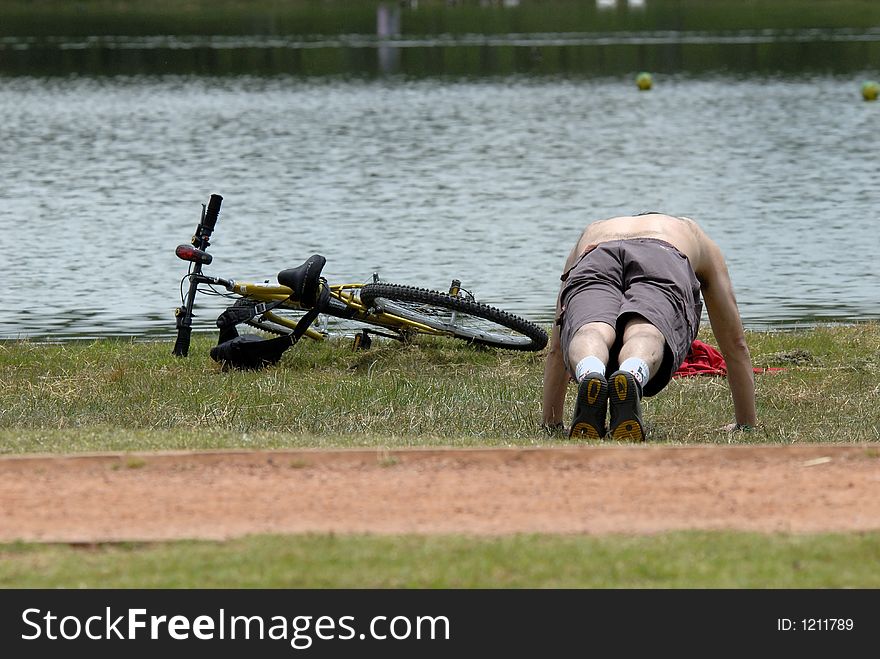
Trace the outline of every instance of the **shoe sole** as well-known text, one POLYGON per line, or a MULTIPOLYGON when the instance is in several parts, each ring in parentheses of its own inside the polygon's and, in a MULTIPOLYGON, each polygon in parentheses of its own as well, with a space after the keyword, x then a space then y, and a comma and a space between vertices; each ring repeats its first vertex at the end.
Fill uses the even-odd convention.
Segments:
POLYGON ((574 438, 601 439, 605 433, 605 419, 607 408, 608 386, 604 379, 587 378, 579 386, 575 407, 582 413, 573 420, 569 437, 574 438), (596 423, 596 415, 601 420, 596 423))
POLYGON ((614 375, 609 383, 609 403, 613 412, 612 416, 618 424, 610 430, 610 437, 617 441, 643 442, 645 438, 643 423, 640 417, 639 395, 636 381, 631 375, 620 373, 614 375))

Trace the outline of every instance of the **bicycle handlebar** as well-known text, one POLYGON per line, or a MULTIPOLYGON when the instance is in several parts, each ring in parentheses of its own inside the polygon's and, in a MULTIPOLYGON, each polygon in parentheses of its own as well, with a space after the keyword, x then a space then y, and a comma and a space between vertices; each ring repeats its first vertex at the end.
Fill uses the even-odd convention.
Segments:
POLYGON ((204 220, 205 226, 212 230, 216 224, 223 198, 222 196, 213 193, 210 198, 204 220))
POLYGON ((213 231, 217 221, 223 197, 216 194, 212 194, 207 207, 202 206, 202 215, 195 234, 192 239, 192 243, 197 249, 204 250, 210 245, 209 240, 210 236, 213 231))

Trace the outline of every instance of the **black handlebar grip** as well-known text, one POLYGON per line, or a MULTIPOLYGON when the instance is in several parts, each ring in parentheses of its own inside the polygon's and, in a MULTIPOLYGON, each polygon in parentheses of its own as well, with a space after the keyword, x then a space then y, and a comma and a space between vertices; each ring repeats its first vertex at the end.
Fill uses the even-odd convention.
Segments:
POLYGON ((212 194, 209 201, 205 215, 204 225, 212 231, 217 221, 223 197, 216 194, 212 194))

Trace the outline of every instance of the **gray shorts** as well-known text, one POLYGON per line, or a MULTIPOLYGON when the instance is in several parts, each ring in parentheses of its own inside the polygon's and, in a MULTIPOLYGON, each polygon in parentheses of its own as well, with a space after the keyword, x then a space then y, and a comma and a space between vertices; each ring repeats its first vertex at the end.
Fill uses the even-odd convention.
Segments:
POLYGON ((584 324, 601 321, 615 328, 617 339, 612 349, 607 371, 612 372, 618 368, 618 355, 626 322, 634 316, 641 316, 658 328, 665 338, 664 358, 661 366, 644 388, 644 394, 648 397, 659 392, 669 381, 686 357, 699 329, 702 307, 700 285, 686 256, 669 243, 655 238, 636 238, 602 243, 586 252, 563 277, 564 284, 561 293, 562 312, 559 319, 561 343, 569 371, 573 373, 576 364, 568 363, 568 347, 574 335, 584 324))

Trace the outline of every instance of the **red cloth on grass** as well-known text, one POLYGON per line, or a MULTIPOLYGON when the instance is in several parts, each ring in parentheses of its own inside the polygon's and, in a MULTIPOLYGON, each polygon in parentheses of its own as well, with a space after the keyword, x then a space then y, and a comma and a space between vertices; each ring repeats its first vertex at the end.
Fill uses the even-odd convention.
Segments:
MULTIPOLYGON (((702 375, 709 375, 726 376, 727 370, 725 361, 721 353, 714 347, 699 340, 694 340, 688 355, 673 377, 684 377, 702 375)), ((779 368, 771 368, 754 368, 754 373, 762 373, 783 370, 779 368)))

